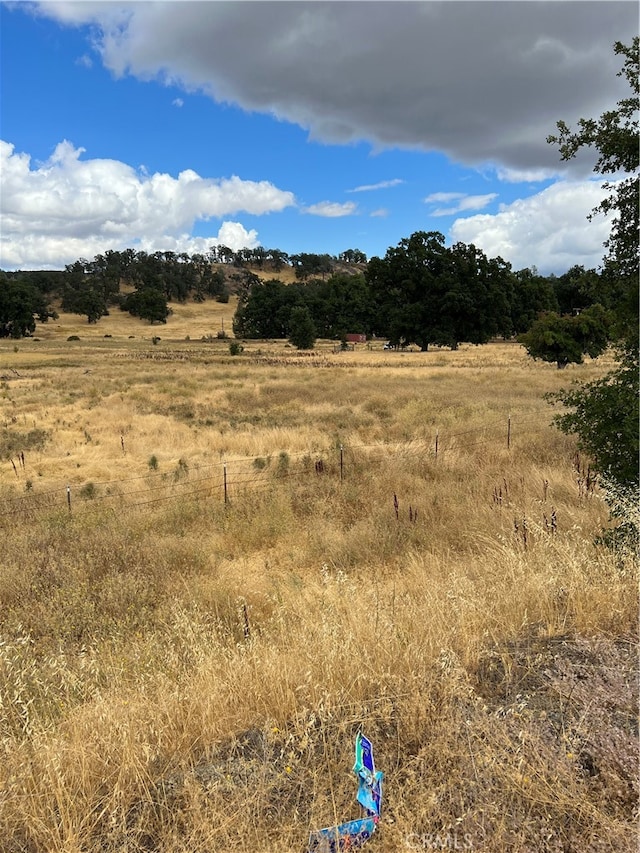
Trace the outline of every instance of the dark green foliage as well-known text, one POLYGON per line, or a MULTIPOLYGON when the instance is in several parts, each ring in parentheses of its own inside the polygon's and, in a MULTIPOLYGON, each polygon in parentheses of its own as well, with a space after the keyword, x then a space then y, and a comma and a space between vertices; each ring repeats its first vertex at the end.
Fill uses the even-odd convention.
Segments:
MULTIPOLYGON (((108 251, 103 255, 97 255, 92 262, 82 258, 65 268, 61 291, 62 309, 73 313, 86 314, 89 322, 95 322, 108 313, 109 305, 133 306, 134 312, 138 317, 138 297, 131 300, 120 292, 121 283, 134 286, 137 291, 155 290, 167 301, 184 302, 191 295, 195 302, 202 302, 207 298, 213 297, 221 301, 229 301, 229 291, 223 269, 214 267, 215 259, 212 255, 195 254, 191 257, 185 253, 163 252, 147 253, 128 249, 122 252, 108 251)), ((161 320, 158 311, 153 311, 154 319, 161 320)), ((146 296, 143 301, 145 305, 151 301, 146 296)))
POLYGON ((278 249, 269 249, 267 252, 267 259, 270 261, 273 268, 276 272, 280 271, 289 261, 289 256, 284 252, 278 249))
POLYGON ((20 277, 9 277, 0 272, 0 338, 7 337, 16 339, 32 335, 36 327, 36 321, 45 322, 51 318, 56 320, 57 314, 50 307, 43 293, 31 282, 20 277))
POLYGON ((557 309, 552 278, 545 278, 528 269, 515 274, 501 258, 489 259, 474 246, 461 243, 447 249, 442 234, 418 232, 388 251, 384 259, 372 258, 364 274, 334 274, 325 280, 316 278, 287 285, 277 279, 262 281, 245 270, 242 275, 252 277, 239 290, 240 300, 233 325, 235 336, 249 338, 285 338, 289 336, 291 311, 295 305, 305 305, 310 312, 318 337, 341 340, 350 332, 389 338, 397 346, 415 342, 426 350, 430 343, 456 348, 459 342, 483 343, 495 336, 509 337, 514 333, 526 331, 540 312, 557 309))
POLYGON ((292 310, 297 306, 305 306, 311 314, 317 337, 338 339, 350 332, 368 333, 372 325, 374 314, 369 289, 363 275, 332 275, 325 281, 315 279, 305 283, 298 282, 287 285, 277 279, 265 281, 256 280, 242 295, 233 323, 233 329, 236 337, 255 338, 286 338, 290 335, 292 310))
POLYGON ((637 367, 634 359, 631 355, 623 357, 618 367, 601 380, 576 386, 549 398, 561 402, 569 411, 556 417, 556 422, 564 432, 578 434, 580 448, 591 456, 597 470, 609 481, 625 487, 633 487, 638 485, 638 426, 639 420, 637 367))
POLYGON ((162 292, 152 287, 144 287, 141 289, 137 290, 130 294, 122 301, 121 309, 141 319, 147 320, 151 323, 156 322, 166 323, 169 312, 166 298, 162 292))
POLYGON ((59 270, 36 270, 24 271, 13 271, 4 273, 7 279, 18 279, 23 282, 31 285, 37 290, 44 295, 56 295, 60 293, 62 288, 65 274, 59 270))
POLYGON ((103 298, 105 306, 116 303, 119 292, 121 279, 126 279, 129 274, 132 260, 127 251, 123 252, 108 250, 104 255, 98 254, 86 267, 86 271, 91 279, 92 288, 103 298))
POLYGON ((529 331, 519 336, 518 341, 522 343, 533 358, 556 363, 559 369, 565 367, 570 363, 582 363, 585 353, 594 359, 605 350, 609 341, 609 331, 611 327, 611 318, 602 306, 594 305, 575 316, 561 316, 555 313, 544 313, 532 325, 529 331))
POLYGON ((511 309, 513 278, 510 266, 500 258, 488 259, 476 246, 459 243, 448 249, 444 244, 444 236, 438 232, 416 232, 387 251, 384 259, 374 258, 369 262, 366 276, 376 308, 376 334, 387 336, 392 343, 399 345, 415 342, 425 351, 432 344, 456 348, 460 342, 483 343, 495 335, 510 335, 512 330, 511 309))
POLYGON ((92 263, 82 258, 65 267, 61 304, 62 309, 67 312, 86 315, 89 323, 96 323, 100 318, 108 313, 107 302, 109 297, 117 293, 117 285, 114 291, 107 282, 107 265, 104 257, 99 255, 92 263))
POLYGON ((309 307, 319 338, 339 339, 348 333, 370 333, 373 322, 374 314, 370 291, 363 275, 336 274, 324 281, 314 280, 305 285, 298 285, 299 298, 309 307))
MULTIPOLYGON (((224 274, 220 268, 214 269, 210 258, 200 254, 194 254, 190 260, 191 268, 189 272, 188 279, 193 288, 194 296, 194 301, 201 302, 207 297, 213 297, 222 302, 222 298, 225 294, 228 302, 228 291, 224 274)), ((184 269, 188 261, 184 261, 181 269, 184 269)))
POLYGON ((256 280, 248 290, 243 294, 233 321, 233 330, 236 337, 253 338, 286 338, 288 333, 289 316, 296 299, 295 289, 288 287, 276 278, 265 281, 256 280))
POLYGON ((607 308, 611 307, 611 296, 609 292, 609 282, 602 279, 595 269, 587 270, 582 266, 575 265, 564 274, 553 279, 553 285, 557 302, 557 311, 561 314, 574 314, 592 305, 598 303, 607 308))
POLYGON ((295 270, 296 278, 303 280, 318 276, 323 277, 331 272, 334 258, 328 254, 301 253, 296 255, 291 255, 289 259, 295 270))
POLYGON ((339 254, 338 259, 342 262, 347 263, 366 264, 367 260, 367 255, 358 249, 349 249, 339 254))
POLYGON ((76 288, 68 284, 65 286, 62 297, 61 306, 63 311, 87 316, 88 323, 95 323, 103 316, 108 314, 107 306, 103 295, 88 282, 76 288))
POLYGON ((289 321, 289 341, 298 349, 313 349, 317 334, 310 311, 305 305, 298 305, 292 309, 289 321))
POLYGON ((539 275, 535 269, 525 268, 514 273, 512 286, 511 309, 511 328, 513 333, 517 335, 528 330, 539 315, 545 312, 558 312, 558 304, 555 292, 555 276, 546 277, 539 275))

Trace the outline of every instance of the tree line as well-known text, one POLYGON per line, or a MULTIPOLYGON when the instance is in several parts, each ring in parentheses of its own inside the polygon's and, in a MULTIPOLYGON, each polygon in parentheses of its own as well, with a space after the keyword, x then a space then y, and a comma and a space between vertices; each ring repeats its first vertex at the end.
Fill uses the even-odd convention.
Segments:
POLYGON ((462 342, 481 344, 494 337, 509 338, 520 335, 532 355, 557 362, 559 366, 582 359, 583 354, 597 355, 607 344, 610 334, 610 311, 620 300, 617 277, 575 266, 562 276, 541 276, 534 268, 515 271, 501 258, 489 258, 475 246, 459 243, 447 248, 442 233, 418 231, 388 249, 384 257, 369 260, 358 250, 348 250, 338 256, 305 253, 290 255, 274 250, 251 249, 230 254, 217 248, 206 254, 109 250, 90 261, 81 258, 58 272, 5 273, 0 296, 0 337, 19 337, 33 333, 36 319, 42 323, 55 314, 49 304, 54 297, 63 311, 85 315, 92 324, 116 307, 149 322, 165 323, 170 313, 170 303, 211 298, 227 303, 232 288, 240 298, 232 326, 239 339, 288 338, 302 348, 310 348, 318 337, 344 341, 349 332, 385 338, 396 348, 416 343, 423 351, 434 345, 456 348, 462 342), (280 278, 261 279, 253 270, 286 264, 295 270, 296 281, 286 285, 280 278))
POLYGON ((415 344, 425 351, 432 345, 456 348, 463 342, 482 344, 495 337, 510 338, 519 336, 531 353, 564 366, 570 362, 581 362, 584 354, 598 355, 607 345, 613 332, 612 311, 619 297, 617 279, 576 265, 561 276, 542 276, 534 268, 515 271, 501 258, 489 258, 473 244, 458 243, 448 248, 440 232, 416 232, 388 250, 383 258, 372 257, 363 272, 351 275, 340 272, 324 278, 286 285, 276 278, 257 281, 241 294, 233 325, 236 338, 288 338, 298 346, 298 328, 303 318, 307 334, 302 336, 303 347, 311 347, 316 337, 344 340, 350 332, 386 338, 394 348, 415 344))
POLYGON ((201 302, 208 297, 227 303, 231 291, 244 292, 259 278, 252 270, 271 270, 278 274, 285 266, 295 270, 296 280, 305 281, 314 276, 327 276, 338 263, 349 266, 366 264, 366 255, 356 249, 349 249, 337 256, 306 253, 291 255, 278 249, 246 248, 234 251, 224 246, 212 246, 209 252, 201 254, 176 253, 171 251, 148 253, 131 249, 120 251, 109 250, 89 260, 81 258, 66 266, 63 271, 38 271, 0 272, 0 337, 19 338, 34 333, 36 321, 43 322, 56 315, 49 305, 55 299, 63 311, 86 316, 89 323, 95 323, 115 306, 149 322, 165 322, 170 312, 169 303, 190 300, 201 302))

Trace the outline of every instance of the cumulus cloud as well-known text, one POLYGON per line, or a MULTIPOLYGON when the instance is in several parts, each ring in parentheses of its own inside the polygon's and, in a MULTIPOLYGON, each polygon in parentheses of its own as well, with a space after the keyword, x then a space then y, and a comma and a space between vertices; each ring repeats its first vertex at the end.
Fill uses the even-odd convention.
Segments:
POLYGON ((491 257, 499 256, 508 261, 517 269, 535 265, 542 274, 564 272, 575 264, 581 264, 588 268, 596 268, 600 265, 603 253, 602 245, 609 235, 610 223, 608 218, 598 215, 588 222, 587 217, 603 197, 601 184, 596 181, 561 181, 534 195, 503 206, 497 214, 480 214, 455 220, 450 230, 452 240, 475 244, 491 257))
POLYGON ((323 201, 318 203, 305 207, 302 212, 313 215, 330 218, 337 218, 352 215, 356 212, 357 206, 355 203, 351 202, 342 203, 326 201, 323 201))
MULTIPOLYGON (((196 2, 48 2, 37 4, 40 13, 71 25, 92 24, 95 45, 105 65, 116 75, 132 74, 142 79, 158 78, 188 90, 201 90, 217 100, 279 117, 308 129, 312 138, 340 144, 365 139, 377 147, 396 146, 441 151, 460 163, 500 167, 522 173, 559 168, 558 155, 545 141, 560 118, 572 123, 579 117, 597 115, 626 93, 626 84, 615 77, 620 65, 611 48, 616 39, 628 43, 637 30, 637 7, 629 2, 433 2, 313 2, 206 3, 196 2)), ((583 166, 589 172, 594 159, 585 155, 583 166)))
POLYGON ((454 203, 447 207, 438 207, 431 211, 430 215, 437 217, 441 216, 454 215, 460 212, 476 210, 482 209, 492 202, 497 197, 497 193, 491 193, 479 195, 472 195, 456 192, 439 192, 428 195, 424 200, 426 204, 441 203, 454 203))
MULTIPOLYGON (((186 246, 195 244, 190 232, 195 222, 222 218, 242 212, 258 215, 279 211, 296 203, 293 194, 279 189, 267 181, 245 181, 236 176, 219 179, 203 178, 192 170, 181 171, 177 177, 161 173, 148 174, 119 161, 105 159, 81 160, 84 150, 67 141, 60 142, 48 160, 33 167, 29 154, 16 152, 10 142, 0 141, 0 203, 3 225, 0 267, 11 268, 45 264, 59 267, 81 256, 90 257, 109 248, 133 246, 162 250, 180 247, 179 251, 189 251, 186 246)), ((208 246, 219 241, 235 249, 256 244, 257 232, 247 231, 239 222, 223 222, 217 236, 206 239, 208 246)))

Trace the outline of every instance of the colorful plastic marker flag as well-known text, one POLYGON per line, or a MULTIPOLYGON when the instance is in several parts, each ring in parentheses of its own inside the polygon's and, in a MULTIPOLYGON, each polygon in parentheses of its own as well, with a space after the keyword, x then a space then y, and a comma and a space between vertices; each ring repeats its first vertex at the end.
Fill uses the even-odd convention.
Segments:
POLYGON ((372 743, 358 731, 355 744, 355 762, 353 770, 358 780, 357 800, 367 813, 366 817, 341 824, 333 827, 312 831, 310 835, 308 851, 312 853, 338 853, 354 849, 364 844, 374 834, 380 815, 382 796, 382 786, 383 772, 375 770, 372 743))

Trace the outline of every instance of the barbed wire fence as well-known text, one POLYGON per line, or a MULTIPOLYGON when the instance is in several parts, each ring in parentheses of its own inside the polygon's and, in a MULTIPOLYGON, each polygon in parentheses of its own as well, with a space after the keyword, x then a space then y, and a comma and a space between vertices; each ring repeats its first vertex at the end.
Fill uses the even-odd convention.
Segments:
MULTIPOLYGON (((293 481, 311 477, 330 477, 341 483, 363 467, 403 458, 428 460, 435 464, 452 452, 465 453, 492 447, 513 450, 515 442, 550 428, 540 412, 534 412, 518 419, 509 416, 478 427, 455 432, 435 431, 431 440, 367 444, 335 444, 323 450, 307 450, 295 453, 281 450, 272 455, 237 457, 208 464, 199 464, 191 471, 187 462, 181 458, 172 472, 151 471, 141 475, 72 485, 68 482, 44 491, 36 491, 28 479, 24 494, 0 497, 0 528, 22 522, 33 522, 51 513, 63 512, 73 516, 102 506, 129 511, 179 500, 218 501, 228 504, 244 492, 266 488, 278 481, 293 481)), ((595 476, 577 460, 573 462, 588 492, 595 487, 595 476)), ((18 477, 20 468, 26 474, 25 454, 20 454, 17 467, 13 459, 5 460, 18 477)))

